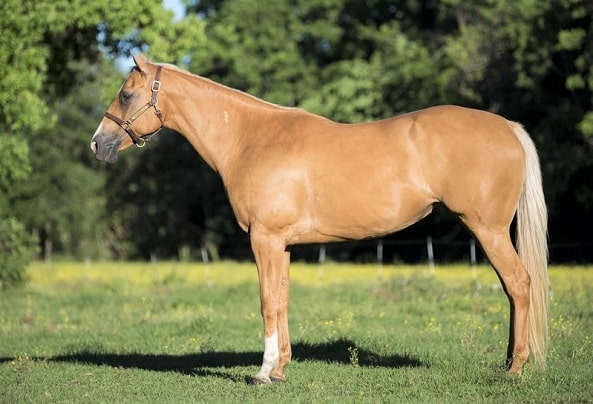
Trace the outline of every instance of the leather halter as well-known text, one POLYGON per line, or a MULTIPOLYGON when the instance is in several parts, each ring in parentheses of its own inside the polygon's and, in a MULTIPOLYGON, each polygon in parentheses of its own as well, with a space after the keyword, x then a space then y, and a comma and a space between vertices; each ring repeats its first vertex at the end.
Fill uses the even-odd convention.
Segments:
POLYGON ((117 124, 129 135, 133 142, 138 147, 142 147, 155 135, 164 127, 164 124, 161 111, 157 105, 157 96, 160 89, 160 76, 162 67, 158 65, 156 70, 155 79, 152 83, 151 91, 152 93, 151 100, 138 110, 129 118, 125 121, 108 112, 103 115, 117 124), (155 114, 159 119, 162 125, 156 131, 150 134, 142 135, 137 135, 131 127, 132 123, 151 107, 154 107, 155 114), (144 139, 145 136, 149 138, 144 139))

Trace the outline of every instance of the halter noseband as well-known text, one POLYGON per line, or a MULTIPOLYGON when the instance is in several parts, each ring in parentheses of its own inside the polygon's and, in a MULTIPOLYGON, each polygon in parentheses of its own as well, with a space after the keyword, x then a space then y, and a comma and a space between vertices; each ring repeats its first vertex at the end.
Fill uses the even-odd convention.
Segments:
POLYGON ((161 111, 157 105, 157 96, 160 89, 160 81, 161 67, 159 64, 156 70, 155 79, 152 83, 151 91, 152 93, 151 100, 133 114, 130 118, 125 121, 108 112, 103 115, 117 124, 129 135, 133 142, 138 147, 142 147, 155 135, 164 127, 164 124, 161 111), (132 123, 151 107, 154 107, 155 114, 159 119, 162 125, 156 131, 151 134, 143 135, 137 135, 131 127, 132 123), (145 135, 148 139, 144 139, 145 135))

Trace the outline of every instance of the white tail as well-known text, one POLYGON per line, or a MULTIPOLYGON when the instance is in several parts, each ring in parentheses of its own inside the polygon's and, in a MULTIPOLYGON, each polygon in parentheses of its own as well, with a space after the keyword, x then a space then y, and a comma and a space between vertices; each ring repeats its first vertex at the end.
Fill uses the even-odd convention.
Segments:
POLYGON ((510 123, 512 128, 525 150, 526 169, 524 183, 517 211, 516 245, 520 259, 530 276, 529 337, 530 350, 535 363, 541 367, 545 367, 548 336, 548 310, 549 282, 547 266, 548 262, 547 231, 547 210, 543 192, 541 171, 537 152, 532 140, 522 126, 516 123, 510 123))

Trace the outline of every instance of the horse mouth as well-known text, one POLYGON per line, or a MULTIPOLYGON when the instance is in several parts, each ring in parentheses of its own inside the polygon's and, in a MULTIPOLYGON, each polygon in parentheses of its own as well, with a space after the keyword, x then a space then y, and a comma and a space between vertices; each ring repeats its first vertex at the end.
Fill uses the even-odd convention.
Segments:
POLYGON ((92 141, 90 146, 97 159, 104 162, 112 164, 116 163, 118 159, 117 155, 118 147, 118 142, 99 143, 92 141))

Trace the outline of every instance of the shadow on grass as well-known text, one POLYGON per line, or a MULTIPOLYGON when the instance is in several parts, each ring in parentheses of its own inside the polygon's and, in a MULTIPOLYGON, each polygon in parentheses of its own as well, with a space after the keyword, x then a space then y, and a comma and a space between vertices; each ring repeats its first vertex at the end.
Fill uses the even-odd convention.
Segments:
MULTIPOLYGON (((152 371, 169 372, 177 372, 188 375, 201 376, 212 376, 239 381, 236 376, 213 368, 260 365, 263 352, 224 352, 216 351, 182 355, 135 353, 116 353, 94 352, 90 350, 84 350, 79 352, 48 357, 31 359, 52 362, 64 362, 105 366, 110 366, 116 368, 134 368, 152 371)), ((351 364, 351 352, 347 349, 356 347, 358 366, 402 368, 407 367, 428 367, 418 359, 405 355, 392 355, 384 356, 357 346, 353 341, 342 339, 334 341, 316 344, 303 342, 298 342, 292 345, 293 361, 316 361, 328 363, 351 364)), ((0 358, 0 363, 11 361, 14 358, 0 358)))

